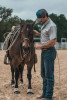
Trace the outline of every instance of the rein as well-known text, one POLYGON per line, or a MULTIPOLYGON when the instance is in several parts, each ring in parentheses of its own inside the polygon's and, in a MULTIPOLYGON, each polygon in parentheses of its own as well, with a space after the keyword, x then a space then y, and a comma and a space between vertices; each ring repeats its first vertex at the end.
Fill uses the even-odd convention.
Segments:
MULTIPOLYGON (((28 54, 30 54, 30 57, 31 57, 31 45, 32 43, 30 44, 30 46, 29 46, 29 50, 27 50, 27 52, 21 52, 24 51, 24 49, 22 45, 20 45, 20 47, 21 49, 20 49, 20 57, 21 57, 22 61, 27 57, 28 54), (23 53, 23 56, 22 56, 22 53, 23 53)), ((28 38, 24 38, 24 40, 27 39, 29 40, 28 38)), ((29 60, 31 60, 29 59, 29 60)), ((28 49, 28 48, 27 48, 28 49)))
MULTIPOLYGON (((31 59, 31 54, 32 56, 31 51, 34 49, 32 47, 33 43, 31 43, 30 45, 30 49, 26 54, 26 52, 22 52, 23 50, 22 45, 19 47, 21 48, 20 51, 20 56, 21 58, 23 64, 25 60, 25 59, 28 55, 29 53, 29 62, 31 59), (23 53, 23 57, 22 54, 23 53)), ((35 67, 35 56, 34 59, 34 72, 36 72, 35 67)), ((35 51, 34 52, 35 54, 35 51)))
POLYGON ((25 53, 25 51, 22 57, 22 48, 20 51, 20 56, 22 60, 23 61, 29 53, 30 52, 25 53))

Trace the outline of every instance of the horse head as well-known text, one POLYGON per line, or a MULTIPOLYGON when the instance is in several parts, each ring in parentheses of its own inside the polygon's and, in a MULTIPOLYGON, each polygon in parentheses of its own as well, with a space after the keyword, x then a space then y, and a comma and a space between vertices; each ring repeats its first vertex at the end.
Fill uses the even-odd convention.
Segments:
POLYGON ((33 41, 33 25, 36 23, 34 22, 30 24, 31 23, 26 23, 25 21, 21 20, 20 27, 21 36, 22 40, 22 48, 25 52, 29 51, 30 47, 30 45, 33 41))

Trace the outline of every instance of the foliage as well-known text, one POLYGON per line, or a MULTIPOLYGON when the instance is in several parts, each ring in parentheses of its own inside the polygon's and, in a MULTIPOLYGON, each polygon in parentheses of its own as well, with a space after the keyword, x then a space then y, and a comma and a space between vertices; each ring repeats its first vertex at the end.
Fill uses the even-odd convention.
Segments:
POLYGON ((50 17, 56 24, 57 26, 57 41, 60 42, 61 40, 61 38, 67 38, 67 21, 66 17, 62 14, 61 13, 58 17, 56 14, 51 14, 50 17))
POLYGON ((19 25, 19 17, 16 16, 12 17, 12 15, 11 17, 13 10, 9 8, 8 10, 6 7, 0 7, 0 40, 1 42, 5 40, 4 39, 3 34, 7 32, 10 32, 13 25, 19 25))
MULTIPOLYGON (((15 25, 16 26, 20 24, 20 18, 17 16, 13 16, 12 18, 12 14, 13 10, 9 8, 8 9, 5 7, 1 7, 0 5, 0 42, 4 41, 3 34, 7 32, 10 32, 13 25, 14 26, 15 25)), ((61 38, 67 38, 67 21, 66 17, 62 14, 58 15, 52 13, 52 14, 49 15, 50 18, 54 21, 57 26, 57 41, 60 42, 61 40, 61 38)), ((40 32, 41 24, 36 23, 33 28, 34 29, 38 31, 39 32, 40 32)), ((31 23, 34 21, 30 19, 28 19, 24 21, 31 23)))

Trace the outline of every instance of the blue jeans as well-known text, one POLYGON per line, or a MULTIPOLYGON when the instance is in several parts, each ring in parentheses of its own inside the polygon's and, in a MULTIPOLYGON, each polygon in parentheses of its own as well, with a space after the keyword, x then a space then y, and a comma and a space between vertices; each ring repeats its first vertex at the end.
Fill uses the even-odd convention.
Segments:
POLYGON ((56 57, 56 51, 54 47, 50 48, 46 50, 42 50, 41 57, 41 75, 43 79, 43 94, 47 100, 52 100, 53 93, 54 81, 54 61, 56 57))

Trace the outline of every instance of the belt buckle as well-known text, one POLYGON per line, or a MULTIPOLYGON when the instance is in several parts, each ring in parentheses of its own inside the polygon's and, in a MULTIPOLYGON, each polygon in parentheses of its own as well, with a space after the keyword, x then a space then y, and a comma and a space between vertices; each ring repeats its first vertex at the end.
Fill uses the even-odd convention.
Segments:
POLYGON ((47 48, 43 48, 42 50, 47 50, 47 48))

